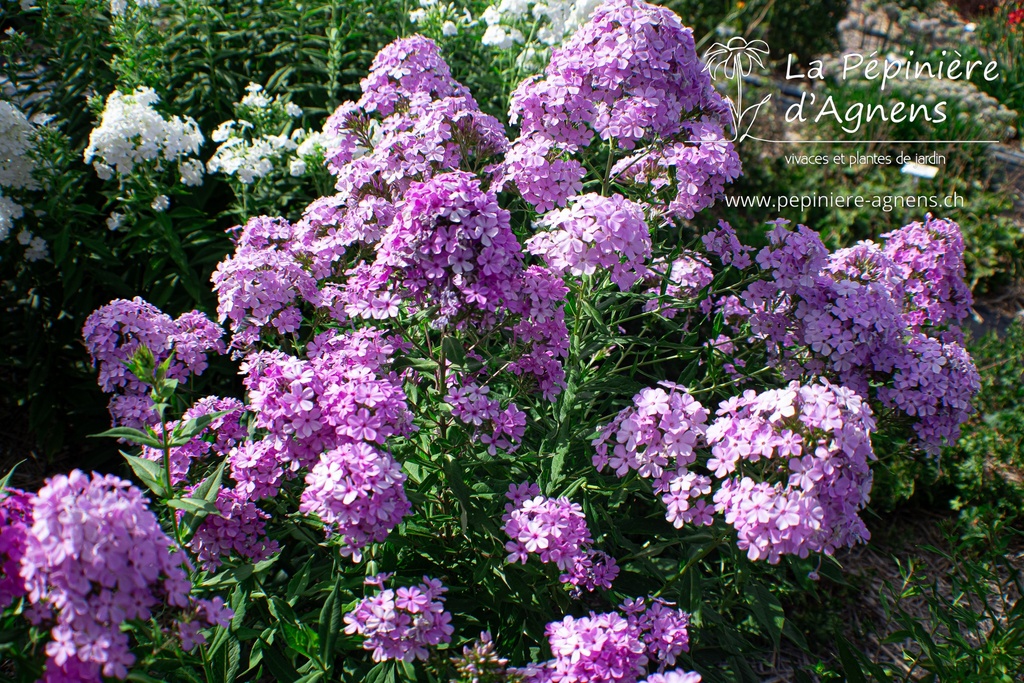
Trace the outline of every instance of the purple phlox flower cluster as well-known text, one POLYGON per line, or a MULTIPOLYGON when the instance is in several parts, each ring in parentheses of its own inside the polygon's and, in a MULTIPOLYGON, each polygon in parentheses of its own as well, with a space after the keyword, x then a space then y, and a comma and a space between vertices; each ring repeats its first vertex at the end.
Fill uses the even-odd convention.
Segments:
POLYGON ((698 212, 710 206, 724 191, 726 185, 741 176, 741 165, 739 157, 720 124, 711 120, 682 122, 684 140, 661 146, 652 146, 618 161, 612 168, 611 177, 617 181, 649 186, 658 191, 670 189, 670 198, 663 208, 665 215, 689 220, 698 212))
POLYGON ((549 623, 546 632, 554 658, 539 665, 532 665, 512 671, 529 683, 582 683, 611 682, 636 683, 650 665, 656 664, 660 670, 674 664, 677 656, 689 648, 688 615, 659 599, 644 600, 626 601, 621 607, 623 614, 612 612, 577 618, 567 615, 563 620, 549 623))
POLYGON ((695 299, 703 289, 713 281, 713 274, 706 259, 696 252, 685 251, 669 263, 664 259, 657 259, 651 265, 652 272, 647 279, 648 283, 654 285, 645 292, 650 297, 644 306, 644 311, 655 312, 668 319, 674 319, 680 311, 664 300, 695 299), (658 277, 654 271, 665 272, 664 278, 658 277))
POLYGON ((948 326, 951 336, 942 340, 963 342, 959 326, 968 315, 972 304, 971 292, 965 281, 964 242, 958 224, 947 219, 935 219, 929 213, 924 223, 916 222, 882 236, 886 240, 884 252, 895 264, 904 286, 906 319, 914 331, 922 331, 928 328, 940 330, 948 326))
POLYGON ((659 598, 638 598, 633 600, 627 600, 619 607, 626 616, 628 623, 639 631, 650 662, 656 662, 660 670, 675 664, 678 655, 689 651, 689 615, 684 611, 674 608, 672 603, 659 598))
MULTIPOLYGON (((201 522, 194 535, 187 544, 197 558, 203 569, 213 572, 222 564, 222 558, 239 557, 256 562, 264 560, 278 552, 280 548, 276 540, 269 540, 266 536, 266 522, 271 516, 245 497, 241 491, 222 487, 218 492, 215 504, 219 514, 208 514, 201 522)), ((179 519, 184 514, 178 510, 179 519)))
POLYGON ((371 65, 369 74, 361 82, 362 96, 357 105, 365 112, 376 112, 385 117, 389 116, 416 95, 426 95, 433 98, 468 97, 469 91, 452 78, 450 68, 441 56, 438 46, 431 40, 418 34, 410 37, 394 41, 381 50, 375 57, 371 65))
MULTIPOLYGON (((943 236, 934 250, 945 258, 931 276, 915 276, 890 256, 888 244, 884 249, 868 241, 830 256, 815 233, 802 226, 795 232, 786 229, 781 219, 769 235, 771 244, 759 253, 756 261, 771 277, 751 284, 742 294, 752 333, 767 342, 769 354, 778 359, 790 377, 826 375, 865 396, 874 395, 884 403, 916 418, 914 428, 923 449, 936 453, 942 440, 954 440, 970 412, 970 400, 979 387, 978 373, 960 343, 960 331, 956 324, 966 314, 967 290, 957 274, 962 272, 962 252, 955 246, 960 239, 954 223, 934 221, 943 236)), ((904 249, 903 236, 924 230, 913 225, 897 233, 893 254, 903 249, 901 258, 913 261, 916 248, 904 249)), ((923 254, 921 263, 934 263, 933 257, 923 254)))
POLYGON ((341 345, 324 346, 320 354, 306 361, 277 351, 250 354, 242 368, 257 426, 264 429, 281 442, 280 452, 284 462, 293 463, 292 468, 311 467, 321 453, 345 442, 364 441, 381 445, 392 435, 407 435, 413 431, 412 419, 398 376, 377 377, 367 368, 354 363, 350 350, 341 345))
POLYGON ((875 425, 869 406, 855 392, 822 379, 812 384, 790 383, 786 388, 769 390, 759 394, 750 390, 721 403, 716 421, 708 428, 707 439, 713 450, 707 466, 722 483, 714 495, 715 509, 738 531, 738 545, 753 560, 764 559, 776 564, 782 555, 793 554, 805 557, 811 552, 833 553, 835 549, 866 540, 871 536, 858 513, 868 503, 872 477, 868 463, 875 458, 869 436, 875 425))
POLYGON ((17 489, 0 489, 0 611, 12 604, 12 602, 26 593, 25 581, 20 574, 20 562, 25 550, 26 536, 33 522, 32 516, 31 495, 17 489))
POLYGON ((494 162, 507 149, 508 143, 502 126, 496 119, 480 111, 471 97, 454 97, 432 100, 425 95, 416 95, 406 109, 379 122, 363 117, 344 105, 327 124, 338 131, 339 140, 357 139, 358 144, 351 146, 351 159, 348 149, 330 149, 331 167, 336 176, 335 187, 351 209, 372 196, 397 204, 412 183, 425 181, 444 172, 482 168, 485 174, 491 175, 501 167, 494 162))
POLYGON ((498 120, 482 112, 467 90, 451 78, 450 71, 433 42, 419 35, 393 42, 378 54, 367 78, 362 82, 363 96, 358 102, 342 104, 328 119, 324 127, 327 167, 337 176, 338 206, 345 206, 349 215, 340 219, 344 227, 338 234, 346 237, 358 235, 366 242, 373 238, 366 231, 381 233, 390 221, 388 203, 397 205, 413 182, 425 182, 439 173, 483 167, 487 174, 499 167, 490 161, 507 150, 508 143, 503 126, 498 120), (361 230, 357 222, 371 212, 376 223, 361 230))
POLYGON ((565 209, 548 212, 537 223, 537 227, 544 230, 527 241, 526 248, 531 253, 542 257, 550 269, 559 274, 570 273, 575 276, 590 275, 599 269, 609 272, 610 278, 623 292, 648 275, 647 262, 651 256, 651 240, 642 207, 620 195, 606 197, 596 194, 587 194, 572 198, 565 209))
POLYGON ((613 0, 602 5, 587 24, 580 28, 560 49, 555 49, 542 77, 525 80, 511 96, 510 121, 521 126, 521 135, 510 150, 504 174, 515 182, 524 198, 541 211, 561 205, 580 189, 581 167, 577 161, 562 159, 562 153, 573 154, 597 140, 613 141, 619 149, 631 151, 640 147, 636 157, 617 167, 618 174, 661 187, 673 176, 679 196, 669 206, 684 216, 711 203, 697 195, 712 196, 739 173, 739 162, 731 143, 725 141, 717 121, 728 119, 728 104, 714 89, 696 54, 693 35, 671 11, 636 0, 613 0))
POLYGON ((539 388, 545 399, 553 401, 565 385, 565 374, 561 359, 569 357, 569 334, 564 317, 564 303, 568 290, 563 280, 546 268, 531 265, 520 276, 514 288, 514 299, 508 303, 508 312, 520 317, 512 326, 512 344, 514 351, 514 359, 508 367, 508 371, 518 376, 531 375, 536 378, 539 388))
MULTIPOLYGON (((423 183, 413 184, 403 199, 397 215, 378 245, 375 266, 387 274, 386 287, 403 289, 402 296, 417 305, 434 304, 440 306, 434 324, 441 326, 458 322, 461 314, 478 311, 493 315, 510 298, 513 285, 522 270, 522 250, 509 225, 509 213, 498 206, 494 193, 481 190, 478 178, 468 173, 458 171, 439 175, 423 183)), ((367 288, 368 282, 362 277, 349 278, 346 288, 349 299, 348 312, 351 316, 376 317, 373 301, 381 295, 367 288)))
POLYGON ((238 236, 234 254, 220 263, 212 276, 213 290, 218 296, 218 314, 221 322, 229 321, 233 334, 232 347, 244 348, 258 340, 264 329, 272 329, 282 335, 297 332, 302 321, 299 305, 304 301, 318 306, 321 299, 316 280, 303 266, 292 250, 295 238, 295 229, 285 219, 264 217, 251 218, 238 236))
POLYGON ((300 512, 316 516, 324 523, 327 536, 337 535, 340 539, 340 551, 343 556, 351 556, 355 562, 361 561, 361 549, 370 543, 383 541, 411 509, 403 485, 406 478, 399 464, 386 452, 366 442, 343 444, 321 455, 318 463, 311 468, 305 479, 306 487, 301 496, 300 512))
MULTIPOLYGON (((429 647, 450 642, 453 631, 450 613, 444 609, 444 594, 447 590, 438 579, 424 577, 423 582, 416 586, 383 589, 378 593, 359 602, 353 611, 345 615, 345 633, 364 635, 363 649, 371 650, 373 661, 398 660, 410 662, 415 659, 426 660, 429 656, 429 647)), ((368 585, 382 585, 384 577, 373 577, 367 580, 368 585)))
POLYGON ((208 626, 219 626, 226 628, 230 626, 231 620, 234 615, 233 611, 225 605, 221 597, 217 596, 211 599, 193 599, 193 610, 186 617, 176 622, 176 630, 183 650, 190 653, 195 647, 206 644, 206 637, 201 633, 202 629, 208 626))
POLYGON ((294 227, 294 240, 300 244, 292 246, 294 252, 308 261, 311 273, 319 281, 341 274, 346 269, 345 263, 353 245, 364 247, 371 246, 377 242, 394 217, 396 209, 392 203, 378 196, 369 195, 350 207, 345 194, 337 194, 320 198, 308 205, 301 220, 294 227))
POLYGON ((224 331, 198 311, 191 311, 175 320, 141 298, 130 300, 118 299, 94 311, 87 319, 83 327, 83 338, 94 364, 99 370, 97 381, 104 392, 117 394, 110 401, 110 411, 115 424, 139 428, 157 422, 149 395, 150 388, 145 380, 135 377, 124 364, 142 344, 152 352, 158 364, 172 357, 166 377, 181 381, 193 374, 199 375, 207 368, 206 353, 224 353, 225 347, 220 338, 224 331))
POLYGON ((285 479, 294 477, 298 463, 291 459, 283 452, 284 444, 278 439, 269 437, 259 440, 242 442, 228 454, 226 461, 232 478, 236 483, 235 489, 242 499, 255 502, 276 497, 285 479))
POLYGON ((492 456, 500 449, 508 453, 514 453, 518 448, 526 429, 526 413, 522 411, 512 402, 503 410, 498 399, 490 397, 490 386, 481 385, 471 379, 463 378, 462 382, 452 381, 444 402, 451 407, 453 416, 464 423, 473 427, 475 438, 488 446, 488 451, 492 456))
POLYGON ((640 476, 656 480, 656 488, 662 488, 675 474, 683 474, 696 459, 695 448, 700 446, 705 432, 708 413, 699 402, 695 400, 685 388, 666 382, 663 388, 646 388, 633 397, 633 405, 624 409, 608 424, 592 442, 596 453, 593 458, 593 465, 600 471, 609 465, 620 478, 634 469, 640 476))
POLYGON ((959 437, 960 427, 974 411, 972 400, 981 388, 980 375, 969 353, 957 342, 944 343, 922 333, 914 333, 904 347, 903 352, 894 362, 891 387, 880 387, 877 392, 878 397, 886 406, 895 406, 912 417, 918 418, 914 428, 924 450, 937 456, 941 442, 952 443, 959 437))
POLYGON ((619 571, 614 559, 604 553, 591 548, 593 541, 581 506, 565 497, 549 498, 540 495, 540 488, 535 484, 525 482, 519 485, 511 484, 506 496, 511 502, 506 504, 503 518, 503 529, 510 539, 504 547, 510 553, 506 561, 527 563, 530 554, 537 554, 542 563, 553 563, 564 573, 559 580, 574 587, 574 593, 578 595, 580 590, 592 591, 599 587, 609 588, 619 571))
POLYGON ((559 143, 545 136, 536 135, 520 138, 507 150, 501 175, 496 184, 501 189, 509 181, 513 182, 520 195, 539 212, 549 211, 558 206, 564 206, 568 198, 578 194, 582 189, 586 170, 580 162, 570 157, 571 146, 559 143))
POLYGON ((738 269, 744 269, 750 266, 752 262, 748 252, 753 251, 753 247, 745 246, 740 242, 734 229, 725 220, 720 220, 717 227, 701 238, 704 246, 708 253, 718 256, 724 265, 731 265, 738 269))
POLYGON ((28 600, 50 616, 34 615, 53 624, 45 651, 48 658, 44 680, 100 681, 102 677, 124 679, 135 660, 129 649, 128 635, 119 629, 125 620, 150 620, 154 609, 170 606, 184 609, 190 607, 190 584, 183 564, 186 560, 180 551, 172 550, 172 542, 163 531, 139 489, 113 476, 87 475, 77 469, 69 474, 49 478, 33 499, 33 522, 21 561, 21 575, 26 581, 28 600))
MULTIPOLYGON (((212 453, 223 455, 229 452, 233 446, 247 436, 247 429, 240 423, 245 407, 238 399, 210 396, 201 399, 182 415, 181 421, 171 421, 166 424, 166 433, 170 437, 175 429, 188 420, 223 411, 229 411, 228 414, 214 419, 199 433, 194 436, 184 445, 172 447, 169 452, 171 484, 176 485, 186 481, 193 461, 205 459, 212 453)), ((155 462, 161 463, 163 459, 163 450, 148 446, 141 446, 141 456, 155 462)), ((163 430, 155 426, 158 435, 162 436, 163 430)))

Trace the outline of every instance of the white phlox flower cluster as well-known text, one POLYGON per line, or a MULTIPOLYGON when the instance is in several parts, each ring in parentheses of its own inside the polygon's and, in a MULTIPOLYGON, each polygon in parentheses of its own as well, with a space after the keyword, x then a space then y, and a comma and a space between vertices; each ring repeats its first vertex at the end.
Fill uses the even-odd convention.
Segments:
MULTIPOLYGON (((128 0, 110 0, 110 9, 112 15, 119 16, 127 11, 129 3, 128 0)), ((157 8, 160 4, 159 0, 133 0, 132 4, 133 4, 141 8, 157 8)))
POLYGON ((456 36, 463 30, 477 23, 468 8, 459 9, 455 4, 450 2, 446 3, 435 0, 419 0, 419 7, 409 12, 410 22, 419 26, 425 26, 431 24, 440 27, 441 34, 446 37, 456 36))
POLYGON ((91 163, 101 179, 108 180, 116 176, 128 177, 138 164, 152 162, 159 171, 165 163, 178 163, 182 183, 189 185, 198 185, 202 183, 201 168, 195 173, 197 161, 188 158, 197 155, 204 139, 197 123, 190 117, 163 117, 154 107, 161 99, 152 88, 138 87, 131 95, 115 91, 108 98, 98 127, 93 130, 84 157, 86 163, 91 163))
MULTIPOLYGON (((295 130, 290 136, 265 132, 269 128, 282 128, 285 121, 302 115, 301 108, 290 102, 283 102, 279 96, 272 99, 266 95, 263 86, 251 82, 246 89, 247 93, 236 106, 237 120, 224 121, 211 136, 211 140, 221 143, 206 167, 208 173, 222 173, 229 176, 233 176, 246 185, 273 172, 275 168, 286 162, 291 153, 296 151, 306 135, 302 129, 295 130)), ((305 165, 297 166, 293 159, 288 168, 292 175, 300 175, 305 172, 305 165)))
POLYGON ((545 46, 552 47, 560 44, 580 26, 588 20, 604 0, 555 0, 533 3, 528 0, 500 0, 500 2, 487 8, 481 17, 488 27, 482 38, 483 44, 505 49, 526 42, 521 27, 537 22, 536 39, 545 46))
MULTIPOLYGON (((4 241, 12 231, 16 220, 22 218, 25 212, 23 206, 7 195, 12 191, 39 189, 39 184, 31 174, 36 166, 31 154, 33 142, 34 127, 24 114, 9 102, 0 101, 0 242, 4 241)), ((26 259, 33 261, 46 256, 46 242, 37 237, 36 248, 32 258, 26 252, 26 259), (41 253, 41 256, 35 257, 35 253, 41 253)))
POLYGON ((48 246, 43 238, 36 235, 24 228, 16 237, 17 241, 22 245, 27 247, 24 256, 25 260, 29 262, 33 262, 44 259, 49 255, 48 246))

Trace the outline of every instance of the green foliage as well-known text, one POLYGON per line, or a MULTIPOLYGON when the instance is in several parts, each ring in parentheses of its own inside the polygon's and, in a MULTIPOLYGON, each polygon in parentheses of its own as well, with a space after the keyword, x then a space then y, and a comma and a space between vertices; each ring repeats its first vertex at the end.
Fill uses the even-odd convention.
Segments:
POLYGON ((1017 518, 1024 503, 1024 323, 1018 318, 1013 321, 1004 333, 990 332, 971 345, 970 350, 981 373, 982 387, 975 403, 976 415, 962 427, 962 435, 957 444, 944 452, 943 469, 956 490, 953 506, 969 518, 1017 518))

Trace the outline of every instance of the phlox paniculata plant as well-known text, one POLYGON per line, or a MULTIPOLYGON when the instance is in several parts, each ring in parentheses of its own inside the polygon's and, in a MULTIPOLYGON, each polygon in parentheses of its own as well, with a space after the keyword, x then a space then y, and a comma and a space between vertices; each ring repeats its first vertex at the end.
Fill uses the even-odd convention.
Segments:
MULTIPOLYGON (((339 106, 316 137, 335 190, 307 205, 298 220, 252 215, 232 232, 234 247, 212 274, 218 322, 194 311, 175 319, 141 299, 115 301, 94 313, 83 331, 103 389, 112 394, 113 436, 142 446, 127 462, 155 496, 173 557, 186 557, 192 586, 218 592, 235 613, 229 630, 189 627, 148 655, 148 666, 206 668, 216 654, 173 655, 209 636, 235 644, 222 655, 260 675, 366 678, 422 669, 439 679, 486 670, 497 681, 695 683, 709 666, 692 647, 702 636, 689 617, 706 597, 678 580, 719 564, 827 556, 870 537, 861 516, 872 488, 872 433, 885 427, 933 451, 966 417, 978 377, 960 342, 969 295, 963 284, 963 247, 956 225, 930 217, 874 242, 830 254, 812 229, 774 223, 763 250, 745 246, 727 223, 705 232, 695 220, 740 173, 738 157, 724 130, 729 110, 697 58, 692 33, 669 11, 635 0, 611 0, 553 54, 543 75, 523 81, 511 99, 515 139, 453 77, 436 44, 420 36, 397 40, 376 55, 358 100, 339 106), (188 405, 183 390, 216 353, 238 360, 242 386, 188 405)), ((248 106, 263 110, 277 105, 253 87, 248 106)))

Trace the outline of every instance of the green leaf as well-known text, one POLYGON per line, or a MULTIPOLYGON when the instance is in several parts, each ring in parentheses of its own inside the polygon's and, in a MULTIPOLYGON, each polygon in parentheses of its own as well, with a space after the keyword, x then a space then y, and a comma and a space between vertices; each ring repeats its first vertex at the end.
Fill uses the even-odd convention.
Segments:
POLYGON ((862 671, 857 658, 848 642, 840 635, 837 641, 840 661, 848 683, 867 683, 866 679, 862 671))
POLYGON ((767 632, 771 638, 776 649, 780 647, 780 640, 785 623, 785 614, 780 602, 773 594, 761 585, 755 584, 753 588, 754 598, 751 608, 756 620, 767 632))
POLYGON ((216 469, 201 482, 195 489, 191 498, 208 504, 212 509, 206 508, 195 510, 186 509, 182 521, 182 527, 186 532, 182 539, 186 541, 194 535, 200 523, 209 514, 219 515, 220 513, 215 504, 220 488, 226 463, 221 462, 216 469))
POLYGON ((164 446, 161 441, 142 431, 125 427, 117 427, 98 434, 88 435, 88 438, 96 438, 105 437, 123 439, 136 444, 148 446, 159 449, 164 446))
POLYGON ((396 671, 394 662, 390 661, 386 661, 378 664, 371 669, 366 675, 364 679, 364 683, 396 683, 396 671))
POLYGON ((210 514, 219 515, 219 511, 214 503, 205 500, 189 497, 177 498, 167 500, 166 503, 169 507, 182 510, 195 515, 202 514, 205 516, 210 514))
POLYGON ((156 495, 162 499, 168 498, 170 494, 163 482, 163 477, 164 473, 162 467, 157 463, 147 459, 127 454, 122 451, 122 455, 126 460, 133 471, 140 481, 144 484, 156 495))
POLYGON ((290 660, 286 657, 276 648, 272 646, 261 636, 260 640, 263 644, 262 653, 262 659, 270 673, 279 683, 295 683, 299 677, 295 669, 290 660))
POLYGON ((343 616, 343 604, 340 595, 342 579, 340 575, 336 578, 333 588, 325 601, 320 613, 319 622, 320 651, 323 662, 330 668, 333 663, 333 652, 334 644, 338 634, 342 630, 343 616))
POLYGON ((7 489, 10 481, 17 467, 25 461, 21 460, 12 467, 8 472, 0 481, 0 493, 7 489))
POLYGON ((178 446, 186 444, 195 436, 199 434, 213 421, 228 414, 231 411, 219 411, 212 413, 198 416, 183 423, 174 428, 171 437, 171 446, 178 446))
POLYGON ((442 351, 450 364, 461 366, 465 364, 466 357, 465 350, 460 341, 454 337, 450 336, 445 336, 442 340, 442 351))

